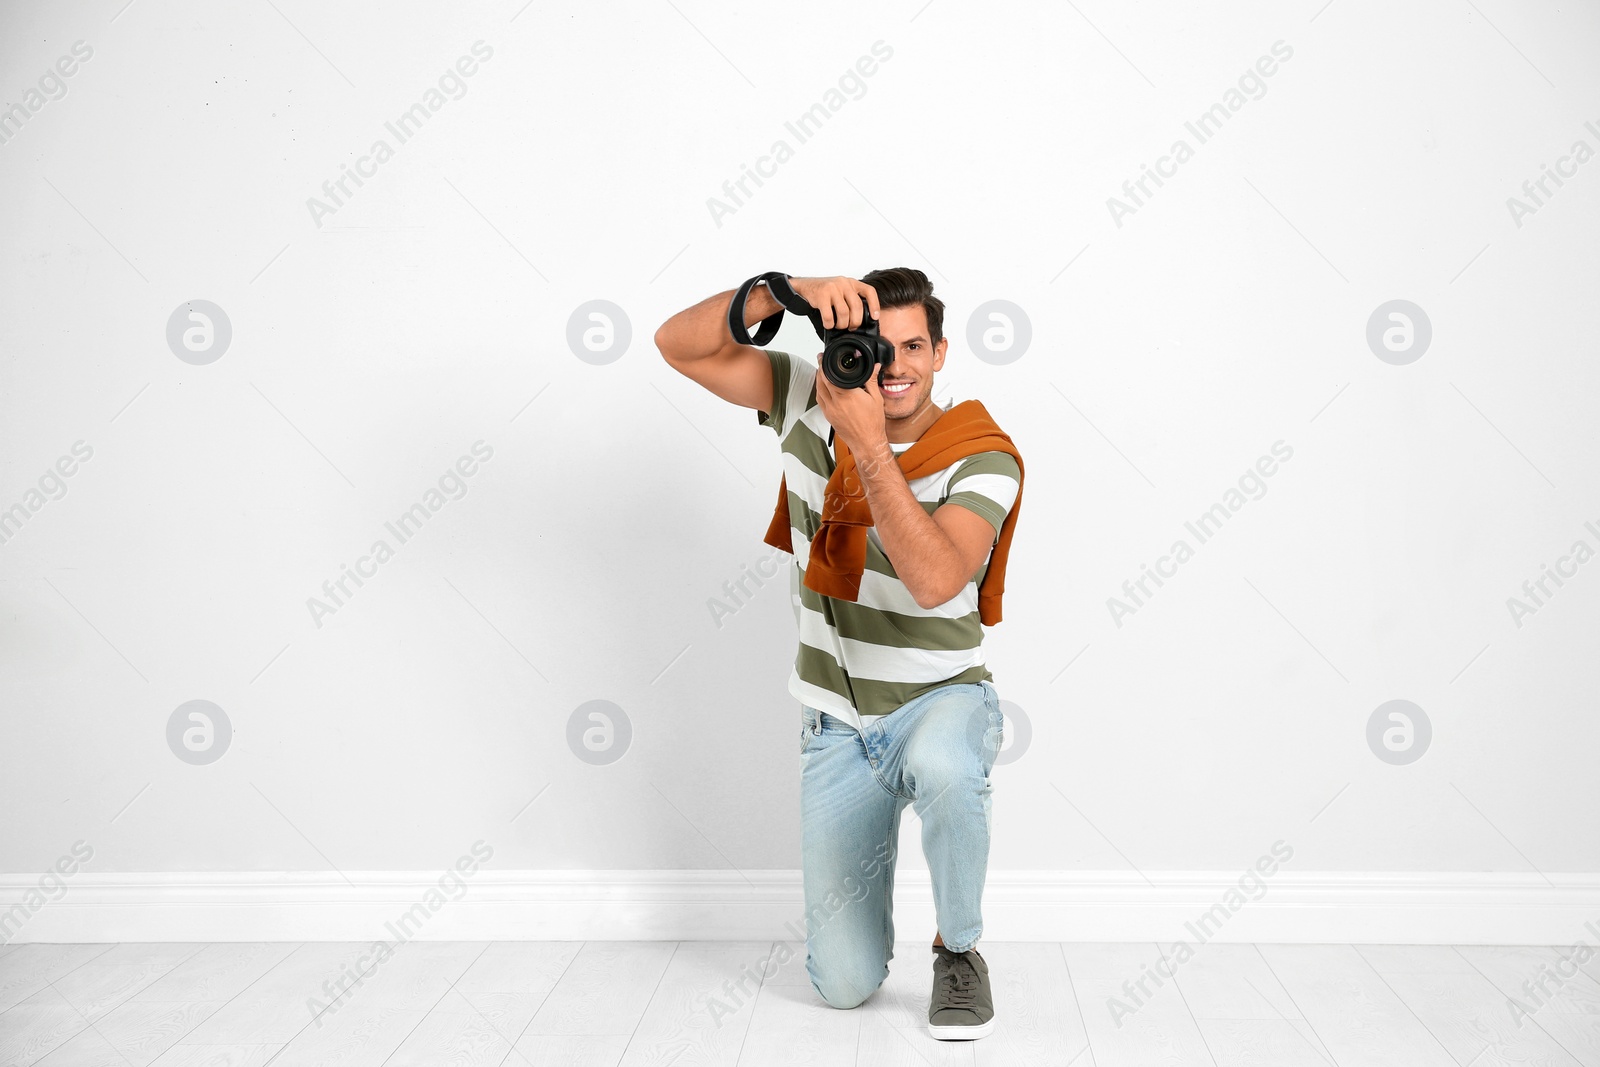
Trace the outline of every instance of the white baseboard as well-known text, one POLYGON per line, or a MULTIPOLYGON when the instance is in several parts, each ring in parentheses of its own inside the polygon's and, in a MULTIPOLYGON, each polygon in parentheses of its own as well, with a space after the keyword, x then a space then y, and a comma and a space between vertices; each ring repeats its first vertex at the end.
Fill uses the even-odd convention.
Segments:
MULTIPOLYGON (((471 940, 791 940, 802 930, 803 899, 799 871, 479 871, 447 896, 433 872, 260 872, 111 874, 81 871, 41 894, 37 876, 0 875, 0 942, 59 942, 471 940)), ((1239 887, 1237 872, 1150 872, 1150 883, 1124 872, 990 871, 983 901, 986 941, 1058 941, 1527 944, 1562 945, 1600 941, 1600 874, 1560 874, 1276 872, 1237 910, 1228 909, 1224 896, 1239 887)), ((895 896, 896 937, 908 940, 931 938, 936 926, 927 871, 901 868, 895 896)))

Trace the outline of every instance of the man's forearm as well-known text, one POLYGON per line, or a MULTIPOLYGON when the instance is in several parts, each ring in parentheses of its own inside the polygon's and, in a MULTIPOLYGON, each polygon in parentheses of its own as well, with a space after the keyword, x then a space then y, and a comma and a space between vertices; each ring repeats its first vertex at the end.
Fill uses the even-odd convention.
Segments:
MULTIPOLYGON (((666 358, 684 362, 712 356, 734 342, 727 325, 727 315, 730 303, 737 290, 731 289, 709 298, 672 316, 655 333, 655 342, 666 358)), ((744 312, 745 326, 751 327, 784 309, 772 295, 764 283, 754 287, 748 295, 744 312)))
POLYGON ((933 606, 950 598, 943 595, 946 578, 960 567, 960 558, 955 545, 914 496, 889 444, 885 439, 862 454, 855 454, 856 465, 880 539, 897 575, 919 601, 929 601, 923 606, 933 606))

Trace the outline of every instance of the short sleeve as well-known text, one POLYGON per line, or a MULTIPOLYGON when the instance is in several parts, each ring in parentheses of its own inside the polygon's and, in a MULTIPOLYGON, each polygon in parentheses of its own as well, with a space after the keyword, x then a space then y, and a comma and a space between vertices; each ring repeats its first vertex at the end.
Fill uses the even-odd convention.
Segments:
POLYGON ((1012 508, 1020 491, 1021 471, 1016 459, 1006 452, 990 451, 969 456, 958 464, 950 479, 943 504, 954 504, 975 512, 989 521, 994 528, 996 542, 1006 517, 1012 508))
POLYGON ((814 384, 816 365, 812 362, 781 351, 761 350, 771 363, 774 393, 769 411, 757 411, 759 425, 772 427, 780 439, 784 438, 793 424, 815 403, 814 384))

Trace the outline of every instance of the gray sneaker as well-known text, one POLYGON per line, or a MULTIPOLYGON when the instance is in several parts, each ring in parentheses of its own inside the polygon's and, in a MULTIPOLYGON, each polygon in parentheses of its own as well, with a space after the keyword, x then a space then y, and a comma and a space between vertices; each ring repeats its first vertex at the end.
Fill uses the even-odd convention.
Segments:
POLYGON ((975 949, 960 954, 934 945, 934 980, 929 1009, 929 1032, 933 1038, 943 1040, 967 1040, 987 1036, 994 1029, 994 1011, 987 964, 975 949))

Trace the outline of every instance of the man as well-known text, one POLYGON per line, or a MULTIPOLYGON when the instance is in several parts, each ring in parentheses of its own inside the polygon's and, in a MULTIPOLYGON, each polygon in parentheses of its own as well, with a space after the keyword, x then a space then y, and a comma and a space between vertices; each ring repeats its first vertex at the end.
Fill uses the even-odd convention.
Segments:
MULTIPOLYGON (((725 400, 751 409, 780 436, 785 476, 767 543, 795 552, 791 586, 801 642, 788 687, 801 703, 802 860, 808 929, 807 969, 816 992, 834 1008, 856 1007, 884 982, 893 953, 892 884, 901 811, 913 803, 920 819, 937 915, 929 1033, 940 1039, 972 1039, 993 1031, 994 1015, 987 965, 977 950, 990 834, 990 780, 1002 722, 998 697, 982 655, 982 625, 999 622, 1005 560, 1020 503, 1023 474, 1018 451, 976 400, 943 409, 933 402, 934 376, 946 359, 942 303, 922 271, 896 267, 853 278, 790 278, 786 284, 819 313, 824 329, 857 329, 869 315, 893 350, 893 360, 859 388, 839 388, 809 360, 735 342, 728 321, 732 289, 674 315, 654 335, 668 364, 725 400)), ((743 313, 747 328, 785 310, 765 282, 750 290, 743 313)))

